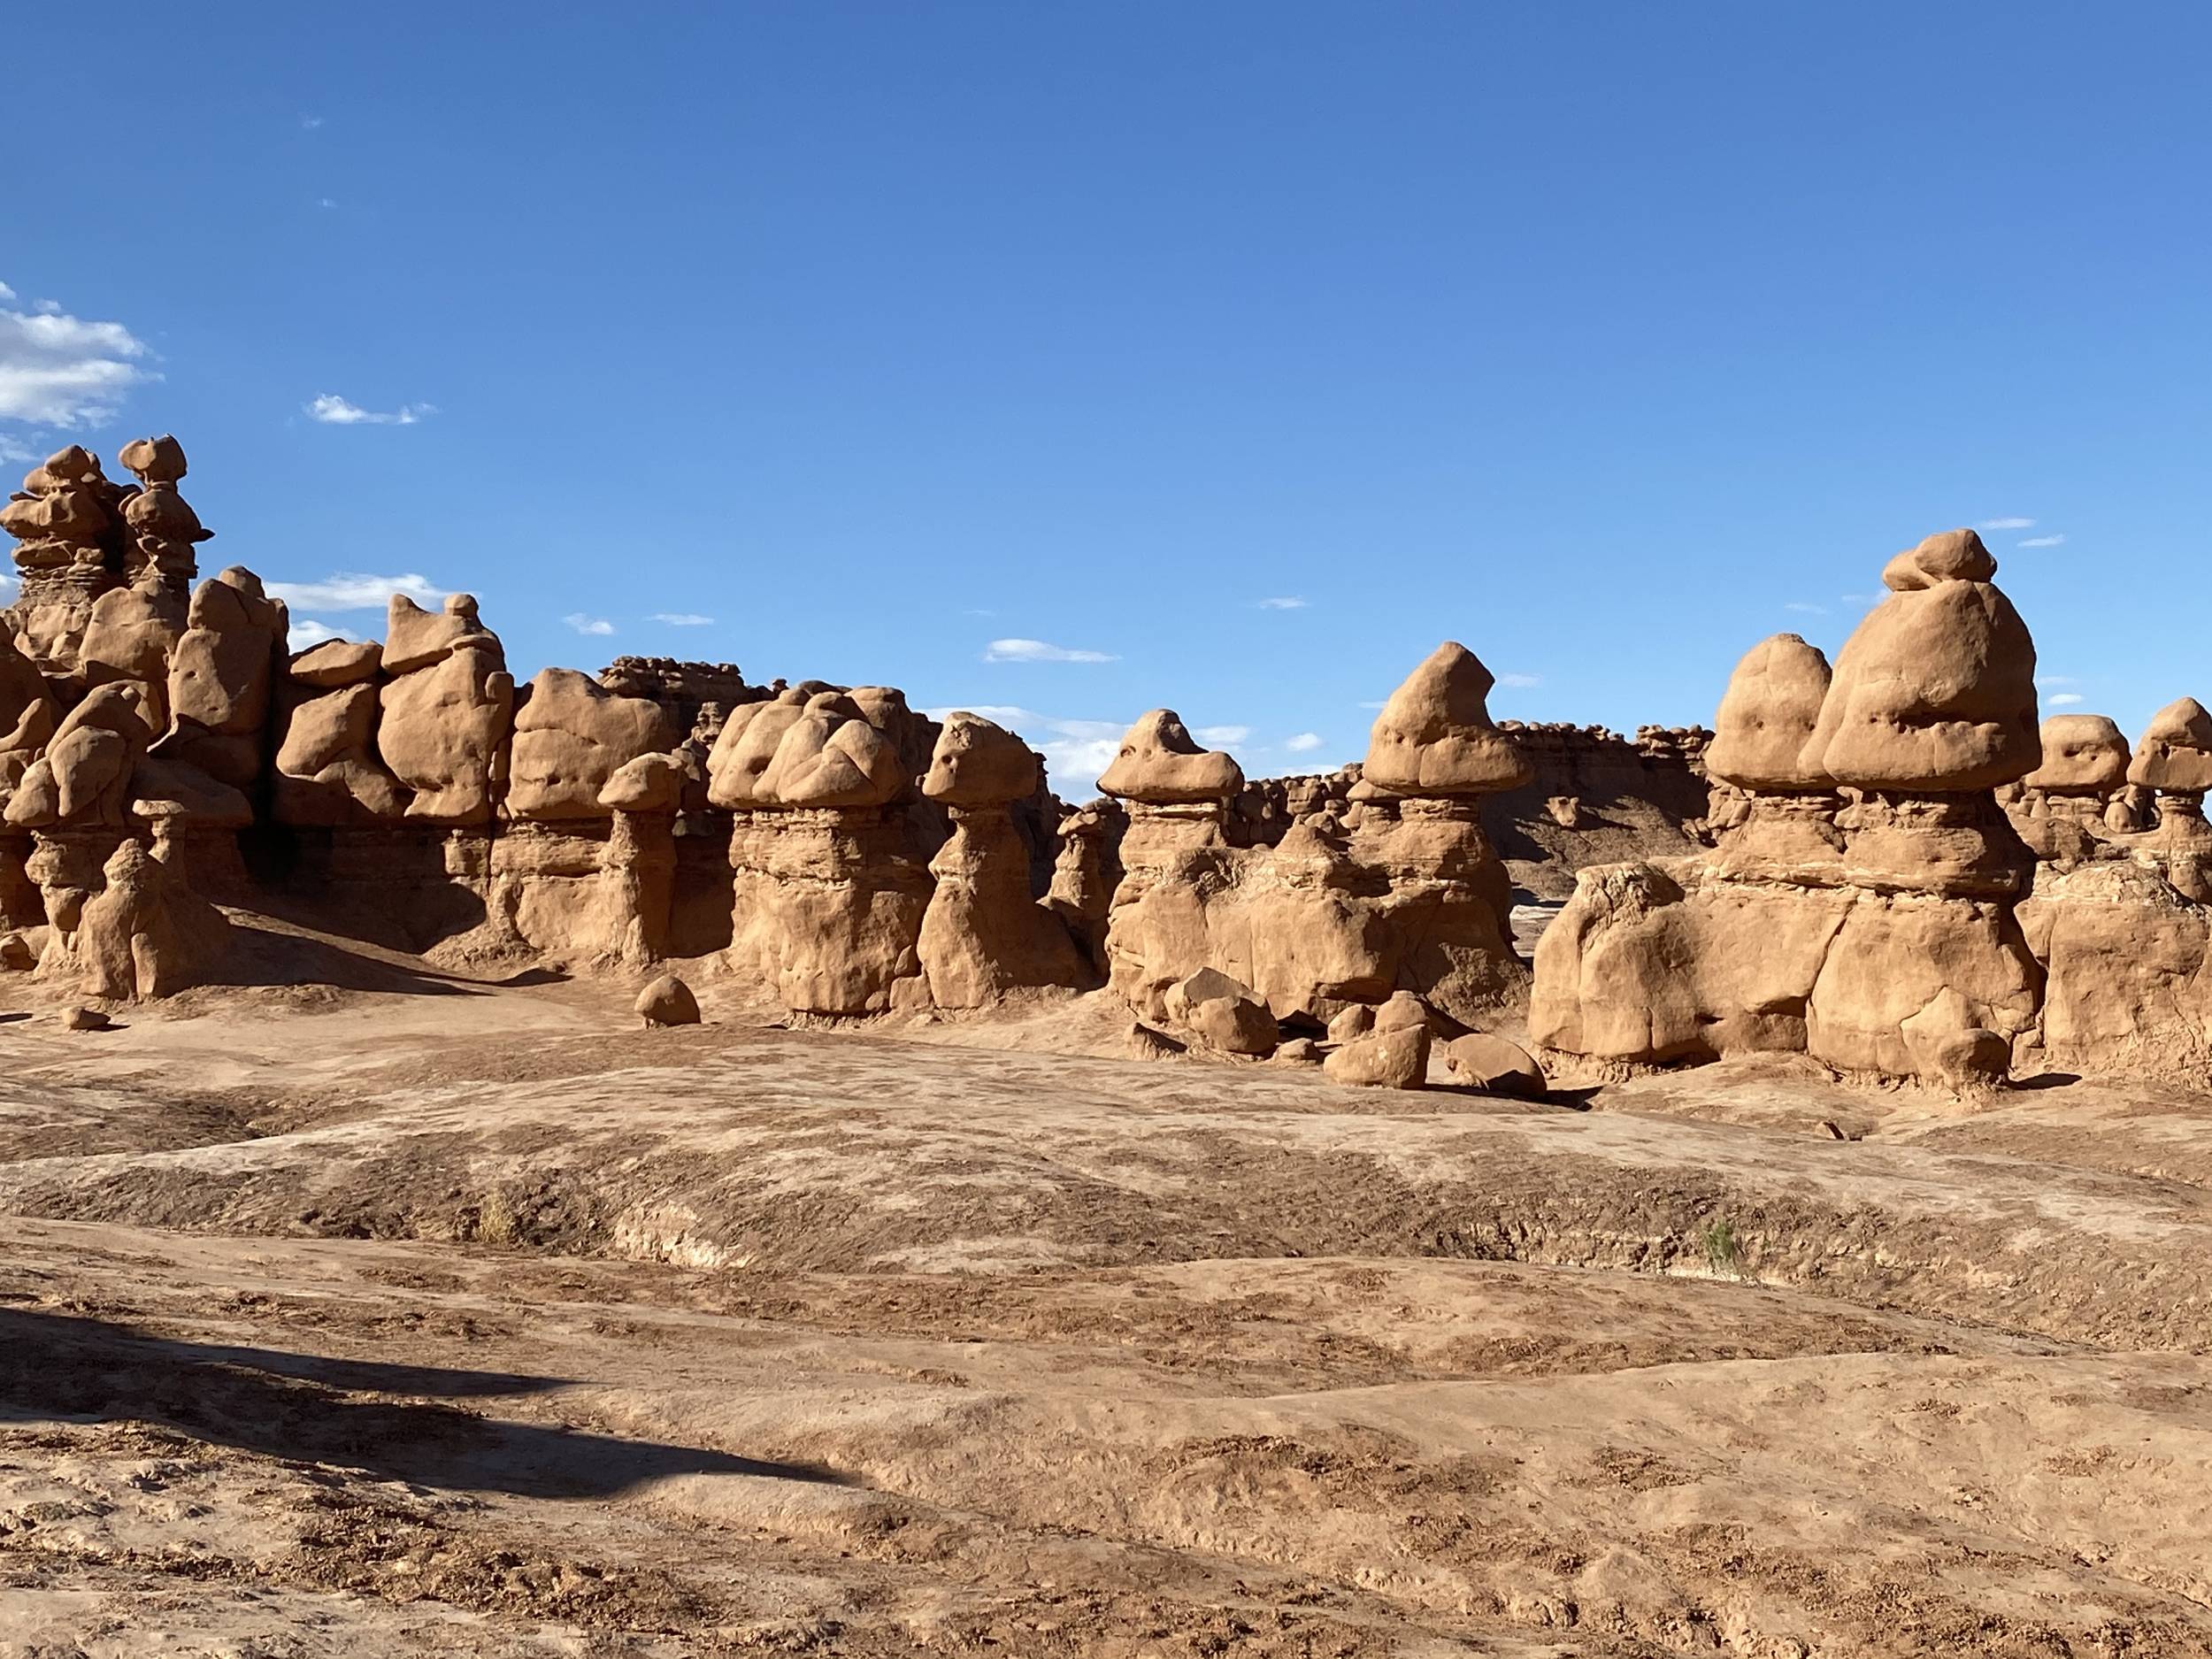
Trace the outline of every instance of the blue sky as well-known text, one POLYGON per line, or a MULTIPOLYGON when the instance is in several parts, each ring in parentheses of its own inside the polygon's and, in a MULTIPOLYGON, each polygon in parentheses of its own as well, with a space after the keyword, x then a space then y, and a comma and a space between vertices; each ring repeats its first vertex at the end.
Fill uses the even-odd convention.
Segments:
POLYGON ((1786 628, 1839 645, 1891 553, 1932 530, 1980 523, 2040 644, 2047 704, 2109 711, 2129 728, 2183 692, 2212 700, 2201 598, 2208 531, 2212 13, 2199 6, 1346 4, 807 4, 107 8, 104 86, 56 84, 4 141, 0 455, 175 430, 188 448, 209 569, 238 561, 295 587, 295 617, 373 634, 392 580, 476 591, 519 672, 639 651, 735 660, 749 675, 898 683, 922 706, 1005 709, 1079 796, 1100 745, 1147 707, 1171 704, 1263 773, 1356 758, 1376 703, 1442 637, 1462 639, 1502 676, 1496 714, 1613 724, 1709 720, 1730 665, 1757 638, 1786 628))

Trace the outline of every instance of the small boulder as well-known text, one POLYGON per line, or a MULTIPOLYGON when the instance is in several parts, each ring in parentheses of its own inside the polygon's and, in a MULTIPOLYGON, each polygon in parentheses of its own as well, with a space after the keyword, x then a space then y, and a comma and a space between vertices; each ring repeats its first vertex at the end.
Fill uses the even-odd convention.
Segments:
POLYGON ((111 1025, 111 1017, 100 1010, 83 1004, 73 1004, 65 1008, 58 1017, 65 1028, 73 1031, 97 1031, 109 1029, 111 1025))
POLYGON ((1371 1029, 1378 1033, 1419 1028, 1429 1028, 1431 1022, 1431 1011, 1417 994, 1402 990, 1394 993, 1375 1011, 1371 1029))
POLYGON ((1479 1033, 1459 1037, 1444 1047, 1448 1068, 1461 1082, 1488 1094, 1523 1099, 1540 1099, 1546 1091, 1546 1079, 1539 1064, 1517 1045, 1503 1038, 1479 1033))
POLYGON ((1260 1056, 1272 1054, 1281 1038, 1273 1012, 1245 986, 1217 970, 1205 967, 1170 987, 1164 1000, 1168 1018, 1207 1047, 1225 1053, 1260 1056))
POLYGON ((1323 1053, 1319 1044, 1310 1038, 1294 1038, 1284 1042, 1276 1049, 1273 1058, 1277 1062, 1297 1064, 1320 1064, 1323 1061, 1323 1053))
POLYGON ((1431 1038, 1425 1025, 1387 1031, 1375 1031, 1339 1046, 1324 1062, 1325 1075, 1332 1081, 1347 1085, 1415 1090, 1425 1087, 1431 1038))
POLYGON ((650 1028, 700 1024, 700 1009, 691 988, 680 978, 672 974, 662 974, 650 982, 640 995, 633 1007, 650 1028))
POLYGON ((1328 1040, 1333 1044, 1341 1045, 1366 1034, 1375 1027, 1375 1010, 1368 1005, 1355 1003, 1342 1010, 1329 1021, 1327 1028, 1328 1040))
POLYGON ((1139 1022, 1133 1022, 1125 1036, 1125 1045, 1131 1057, 1141 1060, 1159 1060, 1175 1057, 1186 1052, 1183 1046, 1169 1037, 1139 1022))

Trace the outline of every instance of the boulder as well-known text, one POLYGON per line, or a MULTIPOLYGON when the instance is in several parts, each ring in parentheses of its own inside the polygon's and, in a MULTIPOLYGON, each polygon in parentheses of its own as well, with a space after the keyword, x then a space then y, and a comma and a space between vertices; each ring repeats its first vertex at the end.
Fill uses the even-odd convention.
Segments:
POLYGON ((1760 642, 1740 661, 1730 680, 1715 719, 1715 735, 1703 754, 1707 776, 1747 791, 1772 793, 1822 791, 1832 786, 1824 775, 1806 770, 1803 757, 1831 685, 1831 668, 1824 654, 1794 634, 1780 634, 1760 642))
POLYGON ((387 636, 379 655, 382 672, 394 677, 429 667, 467 645, 499 652, 498 640, 479 619, 477 600, 469 594, 456 594, 447 596, 440 611, 426 611, 403 594, 393 594, 388 604, 387 636))
POLYGON ((281 823, 332 826, 397 821, 406 813, 408 796, 378 756, 376 740, 380 707, 377 686, 362 680, 311 695, 313 686, 288 687, 275 764, 273 813, 281 823))
POLYGON ((504 763, 514 692, 513 679, 504 670, 503 654, 489 635, 472 636, 380 687, 377 745, 382 759, 400 782, 414 792, 404 810, 408 818, 453 826, 481 825, 491 818, 495 780, 504 763))
POLYGON ((1441 797, 1493 793, 1521 787, 1535 775, 1529 762, 1490 718, 1486 700, 1495 681, 1478 658, 1462 645, 1448 641, 1437 648, 1391 695, 1372 726, 1362 780, 1374 787, 1400 794, 1441 797))
POLYGON ((1432 1037, 1425 1026, 1371 1032, 1339 1046, 1324 1060, 1324 1073, 1331 1081, 1348 1085, 1399 1089, 1425 1088, 1432 1037))
POLYGON ((1198 970, 1169 989, 1165 998, 1168 1018, 1206 1047, 1225 1053, 1261 1056, 1272 1053, 1280 1040, 1277 1021, 1266 1004, 1253 995, 1249 988, 1212 968, 1198 970))
POLYGON ((303 686, 327 691, 375 680, 380 672, 382 648, 377 641, 329 639, 290 657, 288 671, 290 680, 303 686))
POLYGON ((673 974, 661 974, 645 987, 634 1003, 634 1010, 649 1028, 701 1024, 701 1012, 694 993, 683 979, 673 974))
POLYGON ((598 795, 618 768, 639 757, 672 749, 680 737, 672 719, 657 703, 610 692, 589 676, 569 669, 546 668, 534 677, 517 698, 505 810, 511 818, 547 820, 604 817, 598 795))
POLYGON ((1544 1095, 1548 1083, 1543 1071, 1523 1048, 1505 1038, 1476 1032, 1447 1042, 1444 1051, 1448 1070, 1463 1083, 1485 1093, 1514 1098, 1538 1099, 1544 1095))
POLYGON ((2048 794, 2108 796, 2125 785, 2131 758, 2128 744, 2116 723, 2104 715, 2063 714, 2048 717, 2040 725, 2042 763, 2022 780, 2026 788, 2048 794))
POLYGON ((1153 804, 1179 804, 1225 802, 1243 787, 1243 775, 1235 760, 1225 753, 1205 749, 1193 739, 1178 714, 1164 708, 1148 712, 1128 729, 1114 759, 1098 780, 1098 787, 1108 795, 1153 804))
POLYGON ((2212 714, 2193 697, 2183 697, 2162 709, 2148 724, 2137 742, 2126 778, 2127 783, 2165 792, 2201 793, 2212 789, 2212 714))

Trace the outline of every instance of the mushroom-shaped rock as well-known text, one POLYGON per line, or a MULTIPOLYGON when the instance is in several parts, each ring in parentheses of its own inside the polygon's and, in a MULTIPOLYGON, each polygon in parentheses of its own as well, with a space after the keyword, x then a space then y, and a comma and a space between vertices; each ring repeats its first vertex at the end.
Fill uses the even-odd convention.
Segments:
POLYGON ((2129 784, 2177 793, 2199 793, 2212 789, 2212 714, 2193 697, 2182 697, 2156 713, 2138 740, 2125 779, 2129 784))
POLYGON ((1162 708, 1145 714, 1125 733, 1116 757, 1098 780, 1098 787, 1107 795, 1149 804, 1194 803, 1227 800, 1243 787, 1243 773, 1233 758, 1225 753, 1205 749, 1195 741, 1177 713, 1162 708))
POLYGON ((1782 633, 1758 643, 1738 663, 1718 708, 1715 735, 1703 753, 1708 776, 1746 790, 1780 794, 1825 789, 1830 780, 1804 770, 1801 758, 1831 687, 1831 668, 1824 654, 1797 634, 1782 633))
POLYGON ((683 979, 673 974, 661 974, 646 986, 634 1003, 634 1010, 649 1028, 701 1024, 701 1012, 694 993, 683 979))
MULTIPOLYGON (((388 603, 387 636, 380 651, 381 666, 386 674, 399 675, 434 664, 466 643, 486 648, 497 654, 501 649, 496 637, 480 621, 477 600, 470 594, 457 593, 447 596, 440 611, 426 611, 405 595, 394 593, 388 603)), ((503 654, 497 666, 504 667, 503 654)))
POLYGON ((518 696, 506 804, 509 814, 517 818, 550 820, 600 817, 599 793, 619 766, 639 757, 672 748, 678 737, 672 720, 657 702, 611 692, 589 676, 568 668, 543 669, 518 696))
POLYGON ((1533 768, 1507 734, 1492 723, 1486 703, 1494 680, 1479 660, 1462 645, 1448 641, 1437 648, 1392 695, 1373 725, 1362 780, 1378 789, 1401 795, 1442 796, 1485 794, 1517 788, 1533 778, 1533 768))
POLYGON ((1931 795, 1987 790, 2024 776, 2040 762, 2032 640, 2008 599, 1984 579, 1951 573, 1994 568, 1971 531, 1930 538, 1884 573, 1893 594, 1860 623, 1837 657, 1831 688, 1799 761, 1803 772, 1860 788, 1931 795))
POLYGON ((2027 787, 2055 795, 2108 795, 2125 785, 2131 753, 2124 734, 2110 718, 2092 714, 2063 714, 2046 718, 2041 726, 2042 763, 2022 781, 2027 787))
POLYGON ((950 807, 976 808, 1006 804, 1034 794, 1041 772, 1039 757, 1018 737, 987 720, 965 711, 956 711, 947 718, 935 744, 922 786, 924 796, 950 807))

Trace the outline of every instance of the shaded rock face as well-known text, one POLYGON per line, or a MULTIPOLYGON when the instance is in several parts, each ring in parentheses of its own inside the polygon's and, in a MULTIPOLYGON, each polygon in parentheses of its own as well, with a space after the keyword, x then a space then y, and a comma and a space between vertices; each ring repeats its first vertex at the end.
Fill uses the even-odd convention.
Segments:
POLYGON ((1278 1018, 1326 1018, 1347 1004, 1379 1002, 1399 988, 1417 992, 1463 1022, 1514 1005, 1525 993, 1527 973, 1508 942, 1510 883, 1480 824, 1480 796, 1528 782, 1532 771, 1486 713, 1491 675, 1465 648, 1448 641, 1417 668, 1378 717, 1360 782, 1341 796, 1323 789, 1272 845, 1239 846, 1231 840, 1228 792, 1242 785, 1233 760, 1201 752, 1171 711, 1156 711, 1133 727, 1101 786, 1125 797, 1130 819, 1118 852, 1124 871, 1109 910, 1105 944, 1111 984, 1144 1014, 1162 1018, 1169 988, 1201 967, 1214 967, 1251 987, 1278 1018))
POLYGON ((1978 1087, 2039 1018, 2044 976, 2016 916, 2034 863, 1993 793, 2032 771, 2043 758, 2034 706, 2032 644, 2008 602, 1989 581, 1996 567, 1971 531, 1932 537, 1891 562, 1884 579, 1893 594, 1851 635, 1816 703, 1824 665, 1802 641, 1781 635, 1750 652, 1732 678, 1707 757, 1717 780, 1739 791, 1735 808, 1710 856, 1589 869, 1538 947, 1529 1027, 1536 1041, 1555 1050, 1612 1062, 1661 1063, 1765 1050, 1803 1051, 1841 1070, 1978 1087))

